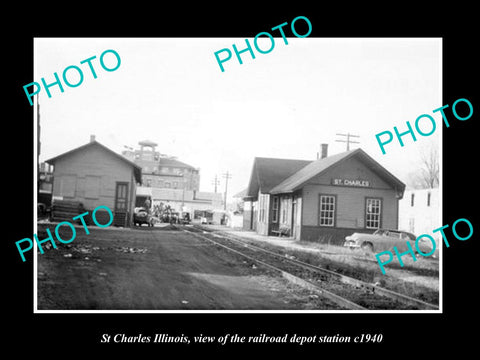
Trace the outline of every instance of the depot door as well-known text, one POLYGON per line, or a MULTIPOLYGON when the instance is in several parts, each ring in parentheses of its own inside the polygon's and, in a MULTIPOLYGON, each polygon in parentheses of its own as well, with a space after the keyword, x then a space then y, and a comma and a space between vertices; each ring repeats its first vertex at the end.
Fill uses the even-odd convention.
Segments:
POLYGON ((296 240, 300 240, 301 222, 301 197, 294 197, 292 205, 292 237, 296 240))
POLYGON ((128 210, 128 182, 116 182, 115 200, 114 213, 114 224, 117 226, 127 226, 128 210))

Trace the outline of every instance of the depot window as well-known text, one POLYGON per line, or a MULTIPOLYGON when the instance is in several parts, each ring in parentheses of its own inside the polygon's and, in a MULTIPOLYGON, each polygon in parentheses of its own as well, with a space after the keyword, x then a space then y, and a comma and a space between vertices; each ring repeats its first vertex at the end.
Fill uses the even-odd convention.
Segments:
POLYGON ((335 196, 329 195, 319 195, 319 226, 326 226, 333 227, 334 225, 335 212, 336 200, 335 196))
POLYGON ((366 229, 376 229, 380 228, 381 217, 382 205, 382 200, 377 198, 366 198, 366 229))

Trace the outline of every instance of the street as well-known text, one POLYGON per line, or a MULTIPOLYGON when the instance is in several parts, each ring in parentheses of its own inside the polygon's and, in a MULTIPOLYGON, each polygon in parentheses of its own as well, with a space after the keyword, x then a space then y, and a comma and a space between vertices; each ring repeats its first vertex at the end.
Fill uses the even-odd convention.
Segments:
POLYGON ((92 228, 89 235, 79 235, 70 245, 58 244, 58 249, 49 249, 42 255, 38 254, 38 310, 226 310, 333 309, 325 301, 273 274, 269 273, 240 257, 205 242, 181 230, 142 227, 130 229, 112 228, 104 229, 92 228))

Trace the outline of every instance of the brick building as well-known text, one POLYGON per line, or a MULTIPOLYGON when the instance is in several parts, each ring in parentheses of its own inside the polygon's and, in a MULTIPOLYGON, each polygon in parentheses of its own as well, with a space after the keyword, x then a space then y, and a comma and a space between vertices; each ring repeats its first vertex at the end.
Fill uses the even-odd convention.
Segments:
POLYGON ((126 150, 122 152, 122 155, 142 168, 142 186, 169 189, 182 189, 194 191, 199 191, 200 180, 199 169, 180 161, 173 157, 170 157, 155 150, 157 144, 149 140, 139 141, 140 148, 135 150, 126 150))

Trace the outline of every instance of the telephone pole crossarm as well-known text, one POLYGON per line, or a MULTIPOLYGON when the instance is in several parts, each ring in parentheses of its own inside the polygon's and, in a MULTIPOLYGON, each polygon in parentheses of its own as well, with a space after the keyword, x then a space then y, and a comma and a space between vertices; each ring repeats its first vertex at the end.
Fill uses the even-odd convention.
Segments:
POLYGON ((346 138, 346 140, 334 140, 337 142, 343 142, 347 144, 347 151, 351 150, 350 149, 350 144, 353 143, 357 144, 361 143, 356 141, 349 139, 353 137, 355 138, 359 138, 361 136, 350 134, 351 133, 343 134, 338 133, 335 135, 341 136, 345 136, 346 138))
POLYGON ((220 181, 218 179, 216 174, 214 180, 212 180, 212 185, 214 185, 214 192, 217 193, 217 186, 220 185, 220 181))

